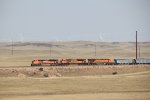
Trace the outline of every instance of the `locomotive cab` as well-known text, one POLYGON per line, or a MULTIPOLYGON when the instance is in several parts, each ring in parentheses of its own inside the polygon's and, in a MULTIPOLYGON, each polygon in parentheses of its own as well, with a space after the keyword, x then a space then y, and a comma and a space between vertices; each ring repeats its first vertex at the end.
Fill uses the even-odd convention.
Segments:
POLYGON ((39 60, 33 60, 31 64, 31 66, 41 66, 41 61, 39 60))

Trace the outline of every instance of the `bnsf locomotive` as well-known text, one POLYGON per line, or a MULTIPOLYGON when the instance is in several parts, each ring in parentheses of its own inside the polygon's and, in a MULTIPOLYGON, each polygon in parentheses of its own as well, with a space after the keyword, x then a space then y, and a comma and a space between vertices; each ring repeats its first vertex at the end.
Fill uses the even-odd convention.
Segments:
POLYGON ((134 64, 150 64, 150 59, 50 59, 48 60, 33 60, 31 64, 31 66, 40 66, 44 65, 55 66, 59 66, 74 65, 112 65, 127 64, 131 65, 134 64))

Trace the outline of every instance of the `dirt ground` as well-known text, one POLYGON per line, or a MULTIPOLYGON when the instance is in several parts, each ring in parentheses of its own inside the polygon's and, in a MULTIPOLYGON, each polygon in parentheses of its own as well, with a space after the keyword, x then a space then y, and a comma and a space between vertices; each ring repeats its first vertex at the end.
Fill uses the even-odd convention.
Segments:
MULTIPOLYGON (((134 59, 135 57, 135 43, 131 42, 120 42, 122 43, 116 42, 101 42, 81 41, 69 41, 67 42, 27 42, 25 43, 17 42, 13 44, 13 56, 12 53, 12 44, 10 43, 0 43, 0 67, 11 66, 30 66, 33 59, 38 59, 63 58, 100 58, 105 59, 110 58, 108 59, 120 58, 124 58, 122 59, 129 58, 134 59), (95 46, 96 48, 96 56, 95 53, 95 46)), ((138 47, 140 47, 140 58, 150 58, 150 43, 148 42, 140 42, 139 44, 138 42, 138 47)), ((139 50, 138 52, 138 58, 139 56, 139 50)))
POLYGON ((42 78, 24 77, 0 77, 0 99, 3 100, 55 100, 150 100, 150 84, 149 86, 150 80, 150 71, 145 71, 147 72, 140 72, 132 74, 133 73, 127 74, 107 75, 90 76, 66 77, 49 77, 45 78, 41 77, 42 78))
MULTIPOLYGON (((21 43, 13 43, 13 56, 12 53, 12 43, 0 43, 0 100, 62 100, 150 100, 150 65, 111 65, 89 66, 54 66, 45 66, 31 67, 30 64, 33 59, 40 59, 63 58, 108 58, 112 59, 117 58, 135 58, 135 43, 120 43, 116 42, 112 43, 98 42, 80 41, 70 42, 59 42, 39 43, 35 42, 21 43), (95 54, 95 46, 96 48, 96 57, 95 54)), ((138 46, 140 46, 140 58, 150 58, 150 43, 145 42, 143 43, 138 43, 138 46)))

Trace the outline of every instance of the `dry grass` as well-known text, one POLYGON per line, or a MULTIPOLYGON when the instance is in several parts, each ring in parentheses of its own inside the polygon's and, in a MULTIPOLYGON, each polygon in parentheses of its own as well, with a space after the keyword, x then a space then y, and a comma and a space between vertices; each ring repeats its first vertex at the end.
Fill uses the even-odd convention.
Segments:
POLYGON ((150 98, 147 96, 150 95, 150 93, 95 93, 93 94, 77 94, 61 95, 50 95, 44 96, 46 95, 34 96, 19 96, 11 98, 6 98, 3 100, 28 100, 26 99, 31 100, 135 100, 133 99, 138 100, 149 100, 150 98))
POLYGON ((123 74, 134 73, 141 72, 150 71, 150 65, 112 65, 114 66, 108 65, 101 66, 103 65, 99 66, 60 66, 54 66, 48 67, 50 66, 38 67, 8 67, 0 68, 0 77, 63 77, 80 76, 88 76, 105 75, 110 75, 123 74))
MULTIPOLYGON (((95 43, 93 42, 84 42, 79 41, 75 42, 58 42, 40 43, 15 43, 14 46, 14 54, 12 57, 11 52, 11 43, 0 43, 0 66, 30 66, 31 61, 34 59, 41 59, 60 58, 111 58, 109 59, 118 58, 135 58, 135 43, 102 43, 98 42, 96 43, 97 51, 97 56, 95 56, 95 43), (51 56, 50 53, 50 46, 52 46, 51 49, 51 56)), ((139 45, 141 48, 141 57, 144 58, 150 58, 150 43, 139 43, 139 45)))
MULTIPOLYGON (((109 69, 105 68, 99 68, 94 66, 96 69, 88 68, 88 67, 83 70, 79 68, 58 68, 44 67, 44 71, 40 71, 36 68, 28 68, 30 67, 22 68, 13 68, 16 66, 30 66, 31 61, 34 59, 39 59, 62 58, 112 58, 110 59, 117 58, 135 58, 135 43, 96 43, 97 47, 97 57, 94 53, 95 47, 95 42, 83 42, 79 41, 77 42, 61 42, 39 43, 14 43, 14 56, 11 55, 11 43, 0 43, 0 76, 1 74, 0 81, 0 100, 60 100, 135 100, 150 100, 150 76, 149 67, 136 67, 135 65, 133 69, 125 66, 124 65, 123 69, 119 67, 115 69, 114 67, 109 69), (40 77, 28 77, 28 74, 32 76, 34 71, 38 71, 39 73, 36 72, 37 75, 41 75, 41 73, 46 72, 50 75, 50 73, 59 73, 64 76, 73 76, 71 77, 50 77, 46 78, 40 77), (111 75, 113 71, 118 71, 117 75, 111 75), (50 55, 49 51, 52 44, 52 50, 50 55), (1 67, 11 66, 10 69, 1 67), (110 75, 101 75, 105 72, 110 75), (133 73, 131 72, 139 72, 141 73, 133 73), (87 76, 85 75, 90 75, 90 72, 92 76, 87 76), (141 71, 148 71, 146 72, 140 72, 141 71), (131 73, 129 74, 123 74, 125 73, 131 73), (7 77, 10 75, 12 77, 7 77), (94 77, 93 75, 98 75, 94 77)), ((141 58, 150 58, 150 43, 140 43, 141 51, 141 58)))
POLYGON ((150 84, 149 86, 150 78, 150 72, 146 72, 148 73, 142 73, 125 75, 121 75, 93 76, 75 77, 47 78, 4 78, 0 77, 0 99, 3 100, 23 100, 27 99, 32 100, 60 100, 135 100, 149 100, 150 98, 150 84))

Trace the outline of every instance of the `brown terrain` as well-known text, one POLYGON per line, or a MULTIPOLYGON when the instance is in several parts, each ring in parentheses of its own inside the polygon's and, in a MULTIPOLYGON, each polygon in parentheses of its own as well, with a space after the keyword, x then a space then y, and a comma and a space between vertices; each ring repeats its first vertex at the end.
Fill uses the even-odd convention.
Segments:
MULTIPOLYGON (((70 66, 43 66, 31 67, 30 65, 32 60, 35 59, 68 58, 108 58, 112 59, 117 58, 128 58, 135 59, 135 43, 122 43, 116 42, 112 43, 83 41, 76 41, 74 42, 58 42, 40 43, 36 42, 20 43, 18 42, 13 44, 13 55, 12 52, 12 43, 0 43, 0 100, 27 100, 25 99, 34 100, 134 100, 150 100, 150 65, 106 65, 84 66, 78 66, 74 65, 70 66), (96 56, 95 53, 95 44, 96 46, 96 56)), ((145 42, 143 43, 138 43, 138 47, 140 47, 140 58, 150 58, 150 43, 145 42)))
POLYGON ((27 77, 62 77, 79 76, 89 76, 106 75, 124 74, 125 74, 141 72, 148 71, 150 71, 150 65, 107 65, 101 66, 103 65, 98 66, 97 65, 93 66, 60 66, 58 67, 54 66, 46 67, 48 66, 38 67, 13 67, 15 68, 10 67, 4 68, 0 68, 0 77, 22 77, 20 76, 27 77))
MULTIPOLYGON (((10 43, 0 43, 0 67, 9 66, 30 66, 32 60, 35 59, 41 59, 60 58, 103 58, 103 59, 107 58, 111 59, 118 58, 135 58, 135 43, 131 42, 121 42, 123 43, 116 42, 110 43, 104 42, 100 42, 80 41, 72 41, 70 42, 56 42, 42 43, 34 42, 22 43, 16 42, 18 43, 13 43, 13 56, 12 53, 12 44, 10 43), (95 44, 96 46, 96 56, 95 53, 95 44)), ((140 42, 142 43, 138 43, 138 47, 140 47, 140 58, 150 58, 150 43, 148 42, 140 42)))

